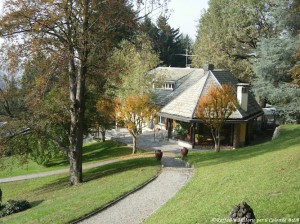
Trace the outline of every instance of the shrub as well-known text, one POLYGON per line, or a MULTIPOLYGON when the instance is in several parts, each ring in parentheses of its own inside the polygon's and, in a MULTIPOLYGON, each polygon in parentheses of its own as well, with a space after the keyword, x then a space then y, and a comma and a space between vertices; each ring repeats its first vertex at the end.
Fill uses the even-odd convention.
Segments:
POLYGON ((17 201, 13 200, 9 200, 1 207, 0 216, 1 217, 2 217, 15 213, 23 211, 31 207, 30 203, 28 201, 24 200, 17 201))

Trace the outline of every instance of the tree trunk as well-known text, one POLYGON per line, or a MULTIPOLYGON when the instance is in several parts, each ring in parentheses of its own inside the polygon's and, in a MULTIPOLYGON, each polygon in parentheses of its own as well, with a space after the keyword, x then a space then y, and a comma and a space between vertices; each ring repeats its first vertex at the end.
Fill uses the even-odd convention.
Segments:
POLYGON ((78 67, 79 69, 77 76, 76 73, 76 68, 74 58, 74 57, 69 60, 69 74, 70 92, 71 108, 70 106, 71 124, 69 136, 69 140, 70 144, 68 156, 69 156, 70 168, 70 174, 69 185, 76 185, 82 182, 82 157, 83 135, 83 128, 85 105, 85 98, 84 94, 85 90, 85 78, 87 71, 86 65, 85 61, 80 63, 78 67))
POLYGON ((215 144, 215 150, 216 152, 220 152, 220 128, 217 128, 214 132, 212 131, 213 136, 215 144))
POLYGON ((81 147, 79 143, 75 144, 77 143, 70 145, 69 159, 70 161, 70 177, 69 184, 72 185, 76 185, 82 182, 82 145, 81 143, 81 147))
POLYGON ((215 142, 215 150, 216 152, 220 152, 220 139, 217 139, 215 142))
POLYGON ((105 129, 104 131, 102 130, 101 129, 102 141, 103 142, 105 142, 106 141, 105 136, 105 129))
POLYGON ((136 142, 137 138, 136 135, 132 134, 133 142, 133 149, 132 154, 135 154, 137 150, 136 149, 136 142))
MULTIPOLYGON (((69 149, 70 171, 70 185, 76 185, 81 182, 82 182, 82 156, 83 134, 83 130, 84 108, 84 99, 80 99, 82 100, 76 100, 72 101, 71 112, 71 124, 69 137, 70 145, 69 149)), ((73 95, 71 92, 71 96, 73 95)))
MULTIPOLYGON (((83 130, 84 108, 84 100, 85 99, 81 98, 80 99, 73 101, 72 100, 71 113, 71 125, 69 137, 70 145, 69 151, 70 169, 70 185, 76 185, 81 182, 82 182, 82 156, 83 134, 83 130)), ((73 97, 73 94, 69 95, 73 97)))
MULTIPOLYGON (((88 21, 88 15, 89 1, 83 1, 83 11, 82 24, 80 28, 80 32, 83 36, 82 42, 80 47, 74 45, 69 43, 69 82, 70 94, 71 106, 70 110, 71 116, 71 126, 69 135, 70 147, 69 151, 70 169, 70 185, 76 185, 82 182, 82 157, 83 135, 83 128, 85 108, 85 83, 86 77, 88 70, 87 65, 89 50, 87 42, 87 31, 89 26, 88 21)), ((69 26, 68 29, 69 35, 72 31, 72 27, 69 26)))

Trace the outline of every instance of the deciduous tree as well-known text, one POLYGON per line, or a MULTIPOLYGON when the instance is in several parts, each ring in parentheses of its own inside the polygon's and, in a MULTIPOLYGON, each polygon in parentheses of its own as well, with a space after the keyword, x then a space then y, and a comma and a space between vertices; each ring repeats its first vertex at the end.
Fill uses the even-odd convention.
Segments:
POLYGON ((149 95, 128 95, 124 98, 120 99, 117 100, 116 105, 116 109, 117 117, 120 121, 124 122, 126 128, 127 128, 133 139, 133 150, 132 152, 133 154, 137 152, 136 143, 137 135, 141 134, 141 128, 145 121, 145 119, 149 118, 154 112, 154 108, 151 104, 149 95))
POLYGON ((201 119, 204 123, 210 130, 215 143, 215 149, 218 153, 220 150, 220 133, 224 123, 235 110, 236 112, 236 96, 232 86, 230 85, 225 85, 221 86, 214 86, 209 89, 207 94, 199 99, 198 105, 196 111, 196 116, 201 119))
POLYGON ((39 54, 33 61, 25 65, 23 76, 18 79, 15 86, 12 90, 17 97, 9 96, 7 103, 10 113, 2 113, 2 120, 6 122, 1 131, 7 134, 2 135, 1 141, 2 150, 9 153, 9 155, 14 155, 22 151, 39 164, 46 165, 49 160, 61 150, 67 153, 68 143, 68 133, 70 125, 69 113, 67 109, 69 105, 67 83, 63 76, 58 76, 59 72, 52 69, 53 61, 47 58, 43 54, 39 54), (11 103, 14 107, 9 107, 11 103))
POLYGON ((24 121, 24 117, 26 109, 22 96, 22 93, 18 86, 19 84, 19 80, 13 76, 10 76, 6 74, 2 74, 0 78, 3 84, 0 89, 0 157, 10 155, 14 153, 19 155, 22 161, 26 161, 27 148, 23 148, 23 150, 19 150, 19 148, 15 148, 13 144, 7 144, 9 140, 13 140, 19 142, 18 137, 27 133, 28 129, 27 129, 24 121))
POLYGON ((113 127, 114 123, 115 119, 116 121, 116 116, 115 103, 112 99, 108 98, 99 98, 96 105, 97 111, 97 116, 95 124, 98 129, 101 133, 103 143, 105 140, 105 136, 106 130, 107 130, 113 127))
POLYGON ((138 134, 141 134, 143 122, 154 113, 151 104, 152 87, 154 78, 154 74, 149 74, 149 71, 159 63, 158 57, 152 49, 151 43, 145 35, 141 34, 136 37, 132 43, 128 41, 124 41, 120 44, 120 48, 115 50, 110 60, 111 62, 111 69, 117 78, 114 80, 114 84, 117 88, 115 95, 118 97, 116 109, 117 113, 117 119, 123 121, 126 127, 132 136, 133 140, 133 153, 136 153, 136 138, 138 134))
MULTIPOLYGON (((86 81, 106 57, 107 51, 111 49, 116 40, 121 40, 120 31, 133 32, 137 19, 136 13, 132 10, 132 3, 135 1, 127 0, 100 1, 96 0, 56 0, 52 1, 42 0, 35 1, 23 0, 8 0, 4 2, 4 12, 0 21, 0 33, 7 41, 4 46, 4 52, 8 57, 10 64, 15 67, 21 67, 24 61, 29 60, 39 52, 44 52, 48 54, 55 52, 55 60, 67 69, 65 74, 69 83, 69 96, 70 100, 69 109, 70 116, 69 143, 68 155, 70 163, 70 184, 75 185, 82 182, 82 150, 86 93, 86 81)), ((151 1, 151 5, 154 2, 159 4, 159 1, 151 1)), ((144 1, 137 1, 139 5, 144 1)))
POLYGON ((110 62, 110 70, 113 75, 114 73, 114 80, 112 77, 110 84, 114 86, 116 90, 114 94, 118 97, 122 98, 133 94, 142 95, 146 95, 151 93, 152 87, 153 78, 154 78, 153 74, 149 74, 148 72, 159 64, 159 60, 157 54, 153 51, 152 45, 147 36, 143 34, 139 34, 131 41, 122 41, 119 46, 119 48, 116 48, 113 53, 109 60, 110 62))

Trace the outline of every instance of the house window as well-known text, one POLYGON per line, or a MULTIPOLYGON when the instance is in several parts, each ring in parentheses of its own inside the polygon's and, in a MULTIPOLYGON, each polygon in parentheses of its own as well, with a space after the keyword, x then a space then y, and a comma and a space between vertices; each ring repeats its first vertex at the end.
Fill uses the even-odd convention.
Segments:
POLYGON ((172 89, 172 91, 175 87, 175 83, 170 82, 166 82, 163 87, 165 89, 172 89))
POLYGON ((167 118, 160 116, 159 117, 159 124, 163 124, 164 126, 165 123, 165 119, 167 118))

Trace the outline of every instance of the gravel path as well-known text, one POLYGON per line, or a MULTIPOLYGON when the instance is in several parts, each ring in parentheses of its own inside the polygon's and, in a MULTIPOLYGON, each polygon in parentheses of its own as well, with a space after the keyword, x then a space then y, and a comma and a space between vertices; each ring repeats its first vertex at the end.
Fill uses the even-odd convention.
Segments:
POLYGON ((79 223, 88 224, 98 223, 105 224, 137 224, 142 222, 153 214, 164 204, 176 194, 189 180, 193 173, 193 169, 184 167, 185 165, 182 160, 170 157, 163 157, 162 161, 163 167, 161 174, 153 181, 144 187, 108 208, 97 214, 79 223))
MULTIPOLYGON (((138 147, 150 150, 161 149, 164 153, 162 160, 162 171, 158 177, 144 187, 126 197, 98 213, 78 223, 88 224, 91 223, 99 224, 97 223, 106 224, 137 224, 141 223, 157 211, 163 205, 175 195, 189 180, 194 173, 194 169, 186 167, 184 162, 180 159, 174 158, 176 154, 180 152, 180 148, 178 145, 171 142, 160 141, 153 141, 151 133, 150 134, 146 134, 139 139, 138 143, 138 147)), ((42 177, 69 172, 68 168, 65 169, 57 170, 34 174, 12 177, 0 179, 0 183, 16 181, 42 177)), ((91 168, 119 161, 131 159, 136 157, 124 157, 110 160, 101 161, 86 165, 83 165, 83 169, 91 168)), ((121 140, 125 143, 130 143, 130 138, 125 136, 121 140)))

